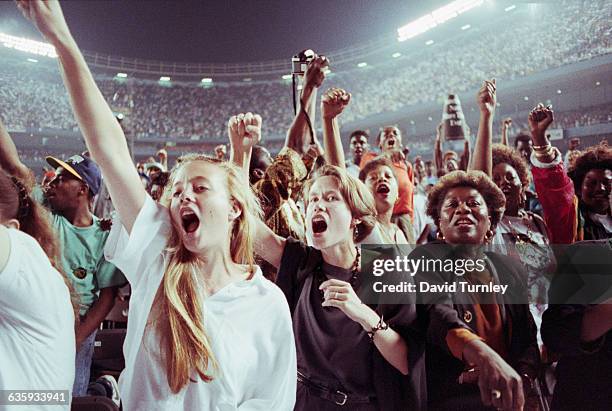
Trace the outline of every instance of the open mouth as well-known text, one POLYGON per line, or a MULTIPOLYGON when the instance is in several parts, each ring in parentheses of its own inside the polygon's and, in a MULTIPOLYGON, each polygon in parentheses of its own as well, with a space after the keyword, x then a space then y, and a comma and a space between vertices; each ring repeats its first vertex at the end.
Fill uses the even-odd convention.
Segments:
POLYGON ((385 183, 380 183, 376 188, 376 193, 379 194, 388 194, 390 191, 390 187, 385 183))
POLYGON ((387 146, 390 147, 394 147, 395 143, 395 140, 390 140, 388 141, 387 142, 387 146))
POLYGON ((196 231, 200 225, 200 221, 196 214, 190 211, 185 211, 187 212, 182 213, 181 218, 182 226, 186 233, 192 233, 196 231))
POLYGON ((463 226, 474 225, 474 222, 471 220, 467 218, 462 218, 458 220, 457 220, 455 224, 455 225, 459 226, 463 226))
POLYGON ((325 232, 327 229, 327 223, 323 218, 319 217, 316 217, 312 219, 312 229, 314 234, 319 234, 325 232))

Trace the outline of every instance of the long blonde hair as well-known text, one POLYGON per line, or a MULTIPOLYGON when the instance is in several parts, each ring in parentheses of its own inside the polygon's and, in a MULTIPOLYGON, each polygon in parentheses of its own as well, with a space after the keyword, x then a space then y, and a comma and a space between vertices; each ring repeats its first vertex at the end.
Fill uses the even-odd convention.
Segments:
MULTIPOLYGON (((203 303, 197 280, 199 269, 199 260, 195 255, 185 248, 174 222, 168 244, 169 262, 164 273, 162 286, 157 295, 160 311, 156 321, 157 330, 162 340, 162 351, 165 355, 165 365, 168 383, 173 393, 177 393, 191 381, 191 375, 194 370, 204 382, 211 382, 218 367, 204 323, 203 303)), ((220 161, 203 155, 190 154, 180 158, 171 173, 169 181, 161 200, 162 205, 170 206, 172 184, 178 171, 187 164, 194 161, 202 161, 216 166, 225 172, 228 194, 242 212, 233 222, 230 241, 230 254, 234 263, 248 265, 250 272, 254 273, 254 239, 256 219, 261 219, 261 209, 257 200, 241 170, 229 162, 220 161)))

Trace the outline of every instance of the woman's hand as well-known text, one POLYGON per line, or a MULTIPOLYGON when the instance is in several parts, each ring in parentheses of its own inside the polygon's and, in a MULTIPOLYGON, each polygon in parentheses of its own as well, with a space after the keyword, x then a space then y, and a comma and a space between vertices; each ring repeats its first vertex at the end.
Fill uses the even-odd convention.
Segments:
POLYGON ((549 144, 549 140, 546 136, 546 131, 554 120, 554 113, 552 110, 551 106, 544 106, 541 102, 529 113, 528 117, 529 127, 532 137, 533 144, 537 146, 543 146, 549 144))
POLYGON ((341 114, 346 107, 350 103, 351 94, 343 89, 339 88, 330 88, 323 96, 321 100, 321 109, 323 118, 334 118, 341 114))
POLYGON ((57 0, 49 0, 45 1, 39 0, 18 0, 17 5, 24 16, 34 24, 44 37, 52 43, 61 39, 65 39, 70 37, 70 33, 62 12, 61 8, 57 0))
POLYGON ((378 323, 379 319, 378 315, 371 309, 367 305, 363 304, 355 292, 350 283, 336 279, 330 279, 320 284, 322 285, 318 288, 324 292, 324 296, 323 307, 335 307, 339 309, 352 320, 360 324, 368 333, 378 323))
POLYGON ((471 364, 475 365, 479 370, 478 383, 483 404, 505 410, 522 410, 524 406, 525 402, 522 379, 518 374, 509 364, 505 362, 501 356, 481 340, 473 340, 466 344, 463 353, 464 360, 471 364))
POLYGON ((246 152, 261 141, 261 137, 262 119, 260 115, 249 112, 245 114, 241 113, 231 117, 228 122, 228 132, 231 145, 234 150, 238 150, 246 152))

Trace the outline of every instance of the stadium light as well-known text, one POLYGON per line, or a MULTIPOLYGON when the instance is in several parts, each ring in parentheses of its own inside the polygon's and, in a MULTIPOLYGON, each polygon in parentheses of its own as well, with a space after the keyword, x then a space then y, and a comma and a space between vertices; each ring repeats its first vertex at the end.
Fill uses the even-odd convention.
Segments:
POLYGON ((417 36, 467 11, 483 4, 485 0, 456 0, 431 12, 397 29, 398 37, 398 41, 401 42, 417 36))
POLYGON ((516 5, 512 5, 507 7, 503 10, 506 12, 508 12, 515 9, 516 7, 516 5))
POLYGON ((289 80, 293 77, 292 76, 291 74, 286 74, 282 76, 282 79, 285 80, 289 80))
POLYGON ((562 94, 562 92, 559 88, 557 91, 557 94, 562 94))
POLYGON ((243 78, 243 82, 249 82, 253 80, 250 78, 243 78))
POLYGON ((428 40, 425 44, 429 46, 430 45, 434 44, 434 40, 428 40))
POLYGON ((31 58, 27 58, 28 63, 29 62, 36 63, 38 62, 38 60, 31 58))
POLYGON ((466 30, 472 27, 471 26, 470 24, 466 24, 467 25, 463 25, 461 28, 461 30, 466 30))
POLYGON ((366 67, 368 64, 365 62, 361 62, 356 65, 360 68, 366 67))
POLYGON ((529 99, 529 97, 528 96, 524 96, 524 101, 528 101, 529 99))
POLYGON ((393 58, 397 58, 401 56, 401 53, 397 52, 393 53, 392 56, 393 58))
POLYGON ((211 84, 213 81, 213 79, 211 78, 202 78, 201 81, 202 84, 211 84))
POLYGON ((116 74, 116 77, 121 78, 126 78, 129 76, 125 73, 120 72, 116 74))
POLYGON ((601 84, 600 81, 598 81, 594 84, 597 86, 599 86, 601 84))
POLYGON ((159 79, 160 82, 168 82, 172 79, 170 77, 166 76, 161 76, 159 79))
POLYGON ((33 54, 45 56, 53 58, 57 58, 57 54, 54 47, 47 43, 32 40, 25 38, 13 36, 0 32, 0 42, 4 47, 11 48, 33 54))

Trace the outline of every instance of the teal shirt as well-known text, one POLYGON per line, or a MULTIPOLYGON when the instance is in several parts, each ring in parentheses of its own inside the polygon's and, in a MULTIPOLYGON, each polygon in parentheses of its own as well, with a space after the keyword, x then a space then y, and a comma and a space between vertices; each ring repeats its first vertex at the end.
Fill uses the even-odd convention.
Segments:
POLYGON ((57 233, 62 249, 62 266, 80 298, 80 314, 85 315, 97 299, 99 290, 104 288, 123 285, 127 282, 123 274, 112 264, 106 261, 104 255, 104 247, 110 231, 104 231, 100 225, 100 220, 93 215, 93 224, 88 227, 76 227, 62 216, 53 213, 53 225, 57 233))

